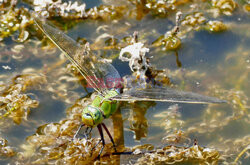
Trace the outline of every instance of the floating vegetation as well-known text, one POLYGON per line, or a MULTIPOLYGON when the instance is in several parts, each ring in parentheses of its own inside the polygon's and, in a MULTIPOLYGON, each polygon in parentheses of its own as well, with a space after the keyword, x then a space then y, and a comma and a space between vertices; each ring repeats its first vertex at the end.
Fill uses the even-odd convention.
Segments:
POLYGON ((24 42, 29 37, 29 33, 26 29, 29 25, 33 24, 33 22, 30 18, 28 9, 24 8, 21 8, 19 9, 15 7, 17 5, 17 1, 15 0, 11 0, 9 6, 2 5, 0 9, 1 14, 0 17, 0 25, 1 23, 0 30, 0 41, 4 39, 5 37, 9 37, 10 36, 17 31, 19 31, 19 33, 18 38, 14 39, 15 40, 19 42, 24 42))
POLYGON ((0 119, 2 120, 7 117, 11 118, 16 124, 20 124, 22 120, 22 119, 26 119, 26 121, 31 108, 35 108, 39 106, 39 101, 35 98, 33 99, 31 98, 35 96, 32 94, 24 93, 27 89, 35 86, 40 85, 46 82, 46 80, 43 76, 35 74, 24 74, 14 77, 12 80, 12 84, 5 87, 3 87, 3 91, 1 91, 0 101, 1 103, 1 115, 0 119))
POLYGON ((87 17, 86 8, 86 4, 84 4, 78 5, 78 2, 71 3, 73 2, 69 1, 67 4, 67 2, 63 2, 60 0, 53 1, 47 0, 36 0, 31 3, 33 3, 35 12, 40 13, 42 16, 47 17, 54 17, 59 16, 64 18, 73 19, 82 18, 87 17))
POLYGON ((219 152, 214 149, 208 148, 204 148, 196 144, 191 147, 187 148, 183 147, 169 146, 159 149, 152 153, 147 153, 137 160, 136 165, 147 164, 166 164, 185 163, 189 163, 196 164, 194 163, 203 164, 217 164, 220 156, 219 152))
POLYGON ((84 3, 80 4, 76 1, 72 3, 71 1, 67 2, 64 2, 61 0, 52 1, 48 0, 38 1, 40 0, 36 0, 32 2, 34 6, 34 10, 38 13, 44 17, 48 18, 51 17, 61 17, 65 19, 94 19, 111 20, 120 18, 122 16, 125 9, 123 6, 105 5, 100 5, 102 6, 86 9, 86 4, 84 3))
POLYGON ((235 9, 236 8, 236 4, 234 0, 212 0, 212 6, 215 8, 212 10, 215 10, 214 13, 216 17, 220 14, 219 13, 225 14, 226 15, 230 15, 228 16, 232 15, 232 13, 235 9))
POLYGON ((243 7, 246 12, 250 12, 250 2, 248 1, 247 0, 247 5, 246 3, 243 7))
POLYGON ((219 21, 207 21, 209 22, 205 25, 209 26, 207 27, 209 31, 214 32, 222 32, 228 29, 227 28, 227 27, 223 22, 219 21))
MULTIPOLYGON (((151 12, 152 15, 158 17, 166 17, 171 11, 175 11, 178 5, 183 5, 181 4, 185 3, 189 1, 180 1, 172 0, 168 1, 160 0, 154 1, 156 0, 138 0, 140 1, 132 0, 128 0, 131 1, 135 6, 136 4, 137 8, 139 11, 143 11, 144 13, 151 12)), ((136 13, 139 15, 141 15, 141 13, 136 13)))
POLYGON ((176 36, 171 34, 167 34, 169 35, 166 35, 164 39, 160 42, 162 42, 162 45, 164 45, 164 49, 167 50, 175 50, 179 48, 181 44, 181 40, 176 36))
POLYGON ((187 26, 193 30, 197 30, 197 31, 201 29, 201 25, 203 25, 206 21, 207 19, 205 18, 203 13, 199 12, 195 12, 190 14, 189 14, 185 16, 181 22, 181 25, 184 26, 184 25, 187 26))
POLYGON ((12 157, 17 153, 15 152, 13 147, 8 146, 8 142, 7 140, 2 138, 1 136, 0 139, 0 161, 3 157, 4 158, 12 157))

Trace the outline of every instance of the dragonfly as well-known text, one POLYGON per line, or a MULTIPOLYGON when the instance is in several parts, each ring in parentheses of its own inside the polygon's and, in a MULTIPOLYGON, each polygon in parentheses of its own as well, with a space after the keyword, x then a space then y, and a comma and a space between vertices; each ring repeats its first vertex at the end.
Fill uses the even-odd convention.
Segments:
POLYGON ((103 120, 108 118, 117 111, 120 101, 153 101, 168 102, 191 103, 205 104, 214 103, 223 103, 226 101, 213 97, 205 96, 197 93, 182 91, 166 87, 153 87, 149 88, 133 87, 124 91, 119 72, 115 68, 112 64, 98 56, 94 55, 90 49, 89 44, 81 45, 58 29, 50 25, 46 22, 36 17, 34 19, 37 26, 64 54, 67 58, 77 69, 85 79, 87 82, 97 93, 91 104, 85 107, 82 111, 81 117, 82 123, 74 136, 74 139, 83 126, 87 126, 85 132, 90 132, 92 128, 97 127, 101 138, 98 144, 102 141, 102 147, 99 152, 99 156, 100 156, 105 146, 105 142, 103 133, 103 129, 105 130, 111 141, 116 152, 116 147, 113 139, 109 131, 103 122, 103 120))

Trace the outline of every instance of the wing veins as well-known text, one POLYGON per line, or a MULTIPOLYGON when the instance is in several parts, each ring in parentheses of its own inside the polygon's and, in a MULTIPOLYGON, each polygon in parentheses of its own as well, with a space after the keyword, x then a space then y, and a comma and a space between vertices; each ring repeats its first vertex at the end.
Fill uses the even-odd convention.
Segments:
POLYGON ((130 89, 123 94, 117 96, 113 98, 114 100, 125 101, 153 101, 170 102, 189 103, 203 104, 218 103, 225 103, 226 101, 218 99, 218 98, 206 96, 199 94, 191 92, 187 92, 175 90, 176 89, 166 88, 156 88, 140 89, 136 88, 138 89, 130 89))
MULTIPOLYGON (((65 34, 58 30, 54 28, 49 25, 43 23, 39 20, 36 18, 35 17, 35 21, 41 31, 57 46, 65 55, 69 60, 78 70, 81 74, 86 80, 99 94, 104 95, 104 90, 100 89, 96 83, 95 81, 99 81, 98 79, 94 80, 89 76, 87 75, 94 75, 96 78, 95 73, 90 74, 87 70, 87 69, 80 65, 70 54, 70 52, 68 52, 61 46, 57 43, 57 39, 48 33, 51 33, 49 32, 48 32, 48 28, 50 28, 50 30, 58 31, 58 32, 62 37, 67 38, 68 42, 69 41, 71 42, 67 44, 76 44, 74 45, 80 48, 78 49, 84 48, 82 47, 81 47, 72 39, 65 34), (45 27, 46 26, 48 27, 45 27)), ((86 50, 83 50, 74 52, 76 54, 74 55, 79 55, 79 53, 82 53, 86 50)))

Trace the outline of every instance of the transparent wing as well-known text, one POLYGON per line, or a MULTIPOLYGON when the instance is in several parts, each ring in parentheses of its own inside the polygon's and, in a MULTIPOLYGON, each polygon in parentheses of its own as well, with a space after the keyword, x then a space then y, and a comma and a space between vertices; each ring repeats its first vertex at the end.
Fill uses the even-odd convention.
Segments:
POLYGON ((41 21, 37 18, 34 18, 37 25, 50 40, 62 51, 65 55, 75 66, 86 80, 89 86, 93 88, 100 94, 105 95, 109 88, 115 87, 115 81, 120 81, 120 76, 118 72, 112 65, 100 58, 97 58, 91 51, 88 46, 81 46, 75 41, 71 38, 59 30, 41 21))
POLYGON ((218 98, 201 95, 196 93, 180 91, 173 89, 163 87, 165 88, 144 88, 146 89, 140 88, 132 88, 113 98, 111 98, 115 100, 126 101, 152 101, 171 102, 190 103, 204 104, 215 103, 225 103, 226 101, 218 99, 218 98))

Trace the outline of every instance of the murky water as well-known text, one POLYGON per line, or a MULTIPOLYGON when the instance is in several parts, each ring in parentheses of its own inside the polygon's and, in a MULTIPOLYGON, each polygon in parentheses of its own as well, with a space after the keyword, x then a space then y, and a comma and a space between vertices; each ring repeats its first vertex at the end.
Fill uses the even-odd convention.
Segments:
MULTIPOLYGON (((204 23, 186 27, 180 25, 180 31, 178 35, 181 41, 181 46, 174 50, 163 50, 163 45, 153 46, 155 41, 176 25, 175 20, 176 12, 171 10, 167 16, 162 17, 152 14, 153 12, 131 2, 122 1, 120 5, 125 7, 123 16, 113 20, 87 19, 77 21, 73 19, 63 20, 68 23, 62 26, 62 18, 49 17, 53 24, 67 33, 71 37, 79 42, 89 41, 95 54, 108 59, 113 59, 112 63, 122 76, 132 75, 127 62, 121 62, 118 58, 121 48, 129 44, 124 40, 130 37, 134 31, 139 31, 139 41, 145 44, 150 50, 147 56, 153 56, 150 60, 151 65, 163 71, 160 76, 166 76, 170 79, 172 86, 182 90, 194 92, 227 100, 227 104, 218 104, 206 105, 177 103, 148 102, 122 103, 117 113, 111 118, 105 121, 115 140, 118 147, 125 146, 127 150, 149 144, 155 147, 154 152, 167 146, 191 148, 195 144, 205 148, 217 151, 220 156, 211 156, 214 164, 230 163, 249 164, 249 147, 250 143, 249 126, 249 98, 250 94, 249 81, 250 58, 249 51, 250 36, 249 29, 249 13, 245 10, 247 2, 237 1, 238 6, 233 11, 231 16, 220 13, 218 17, 214 17, 210 3, 195 3, 198 7, 193 9, 189 7, 191 3, 187 2, 182 5, 176 5, 177 9, 183 13, 183 18, 196 12, 204 13, 207 21, 218 20, 227 26, 227 30, 216 33, 207 30, 204 23), (110 43, 110 39, 116 40, 117 44, 110 43), (200 26, 196 31, 194 26, 200 26), (245 150, 242 156, 238 155, 245 150)), ((70 144, 62 149, 67 151, 68 155, 60 155, 63 142, 72 137, 81 121, 80 116, 81 109, 91 102, 89 96, 93 89, 86 89, 82 86, 85 82, 57 48, 50 41, 43 39, 43 35, 33 24, 26 28, 30 35, 26 42, 15 42, 16 38, 21 37, 17 31, 0 41, 0 87, 1 95, 0 106, 2 115, 14 107, 13 112, 0 119, 0 137, 9 141, 6 146, 0 143, 0 163, 3 164, 19 162, 25 164, 36 163, 34 164, 59 163, 67 157, 73 156, 68 162, 77 162, 77 157, 69 154, 70 147, 75 150, 74 145, 70 144), (17 154, 11 155, 4 147, 9 147, 17 154), (57 123, 61 127, 47 126, 44 125, 50 123, 57 123), (49 149, 53 150, 53 153, 49 153, 49 149), (53 133, 53 129, 58 130, 53 133), (32 153, 36 153, 35 157, 32 153)), ((112 4, 119 5, 112 1, 86 1, 87 9, 95 6, 112 4)), ((128 163, 130 159, 135 161, 139 158, 131 158, 125 155, 115 157, 115 164, 128 163)), ((93 139, 90 146, 95 144, 99 137, 97 129, 93 129, 92 135, 93 139)), ((190 159, 182 163, 204 163, 203 159, 199 161, 190 159)), ((94 163, 95 157, 89 159, 84 155, 85 163, 94 163)), ((110 161, 105 156, 100 161, 110 161)), ((99 146, 93 154, 98 154, 99 146)), ((109 155, 109 151, 104 150, 105 155, 109 155)), ((172 161, 166 160, 166 164, 172 161)), ((204 158, 205 162, 210 162, 204 158)))

